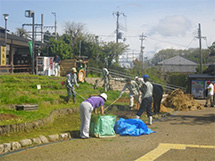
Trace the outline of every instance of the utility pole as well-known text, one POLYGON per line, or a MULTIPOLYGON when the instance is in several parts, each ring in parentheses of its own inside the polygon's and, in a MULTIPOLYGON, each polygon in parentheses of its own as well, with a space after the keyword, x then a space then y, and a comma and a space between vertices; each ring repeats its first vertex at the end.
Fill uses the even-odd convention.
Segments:
POLYGON ((115 12, 112 14, 117 16, 116 27, 116 43, 118 43, 118 39, 121 39, 119 35, 120 35, 119 30, 119 17, 120 15, 127 16, 123 13, 121 13, 118 11, 116 12, 115 12))
POLYGON ((32 74, 34 74, 35 66, 35 62, 34 64, 35 58, 34 60, 35 54, 35 50, 34 52, 35 46, 35 35, 34 37, 35 33, 35 30, 34 32, 35 26, 35 15, 34 11, 30 10, 25 10, 25 17, 32 18, 32 74))
POLYGON ((42 44, 44 41, 43 38, 44 40, 44 36, 43 27, 44 29, 43 20, 43 14, 41 14, 41 40, 42 44))
POLYGON ((202 38, 206 38, 207 37, 202 37, 201 34, 201 25, 199 22, 199 24, 198 27, 199 25, 198 32, 198 37, 197 37, 199 40, 199 47, 200 61, 200 72, 202 75, 202 44, 201 40, 202 38))
POLYGON ((57 38, 57 25, 56 16, 56 12, 52 12, 53 16, 54 14, 55 20, 55 38, 57 38))
POLYGON ((141 44, 140 49, 140 53, 139 60, 143 62, 143 50, 144 48, 143 43, 143 39, 144 41, 146 37, 142 32, 142 35, 140 35, 141 44))

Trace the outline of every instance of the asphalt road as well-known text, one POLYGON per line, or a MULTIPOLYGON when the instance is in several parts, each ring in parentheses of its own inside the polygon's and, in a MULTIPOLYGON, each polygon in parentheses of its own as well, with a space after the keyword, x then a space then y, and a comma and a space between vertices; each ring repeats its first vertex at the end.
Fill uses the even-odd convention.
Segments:
POLYGON ((215 108, 206 108, 205 110, 184 112, 186 111, 177 112, 176 115, 166 118, 166 119, 154 122, 149 128, 153 129, 157 133, 137 137, 125 136, 127 137, 118 136, 110 138, 92 138, 84 140, 82 139, 77 139, 36 147, 19 152, 14 153, 1 157, 0 158, 1 161, 62 161, 66 160, 71 161, 119 161, 123 160, 124 161, 143 160, 148 161, 152 160, 159 161, 211 161, 215 160, 215 108))

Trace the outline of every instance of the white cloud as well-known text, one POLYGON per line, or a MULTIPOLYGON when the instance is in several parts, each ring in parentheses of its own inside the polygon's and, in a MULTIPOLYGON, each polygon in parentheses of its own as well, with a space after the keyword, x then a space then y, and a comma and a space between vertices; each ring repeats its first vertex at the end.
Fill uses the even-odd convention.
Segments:
POLYGON ((168 16, 170 17, 166 17, 162 19, 161 18, 157 26, 153 27, 150 32, 149 35, 159 34, 163 36, 182 36, 186 35, 186 32, 190 30, 192 26, 191 21, 186 18, 187 17, 181 16, 168 16))

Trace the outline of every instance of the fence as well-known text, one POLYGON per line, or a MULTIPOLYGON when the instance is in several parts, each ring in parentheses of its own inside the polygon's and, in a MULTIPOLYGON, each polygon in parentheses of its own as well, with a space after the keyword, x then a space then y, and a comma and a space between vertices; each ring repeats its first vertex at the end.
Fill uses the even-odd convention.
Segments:
POLYGON ((32 66, 30 65, 0 65, 0 74, 2 72, 6 73, 5 72, 9 73, 10 71, 10 73, 23 72, 30 72, 28 73, 32 72, 32 66))

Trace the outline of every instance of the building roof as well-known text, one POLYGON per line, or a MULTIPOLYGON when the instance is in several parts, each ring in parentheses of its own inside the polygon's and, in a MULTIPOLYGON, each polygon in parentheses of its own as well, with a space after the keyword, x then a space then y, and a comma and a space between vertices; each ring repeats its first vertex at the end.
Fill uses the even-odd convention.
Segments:
POLYGON ((189 73, 188 78, 203 78, 201 79, 205 78, 208 78, 215 79, 215 75, 207 74, 190 74, 189 73))
POLYGON ((160 62, 158 62, 158 65, 198 65, 198 64, 181 56, 174 56, 174 57, 164 60, 160 62))

